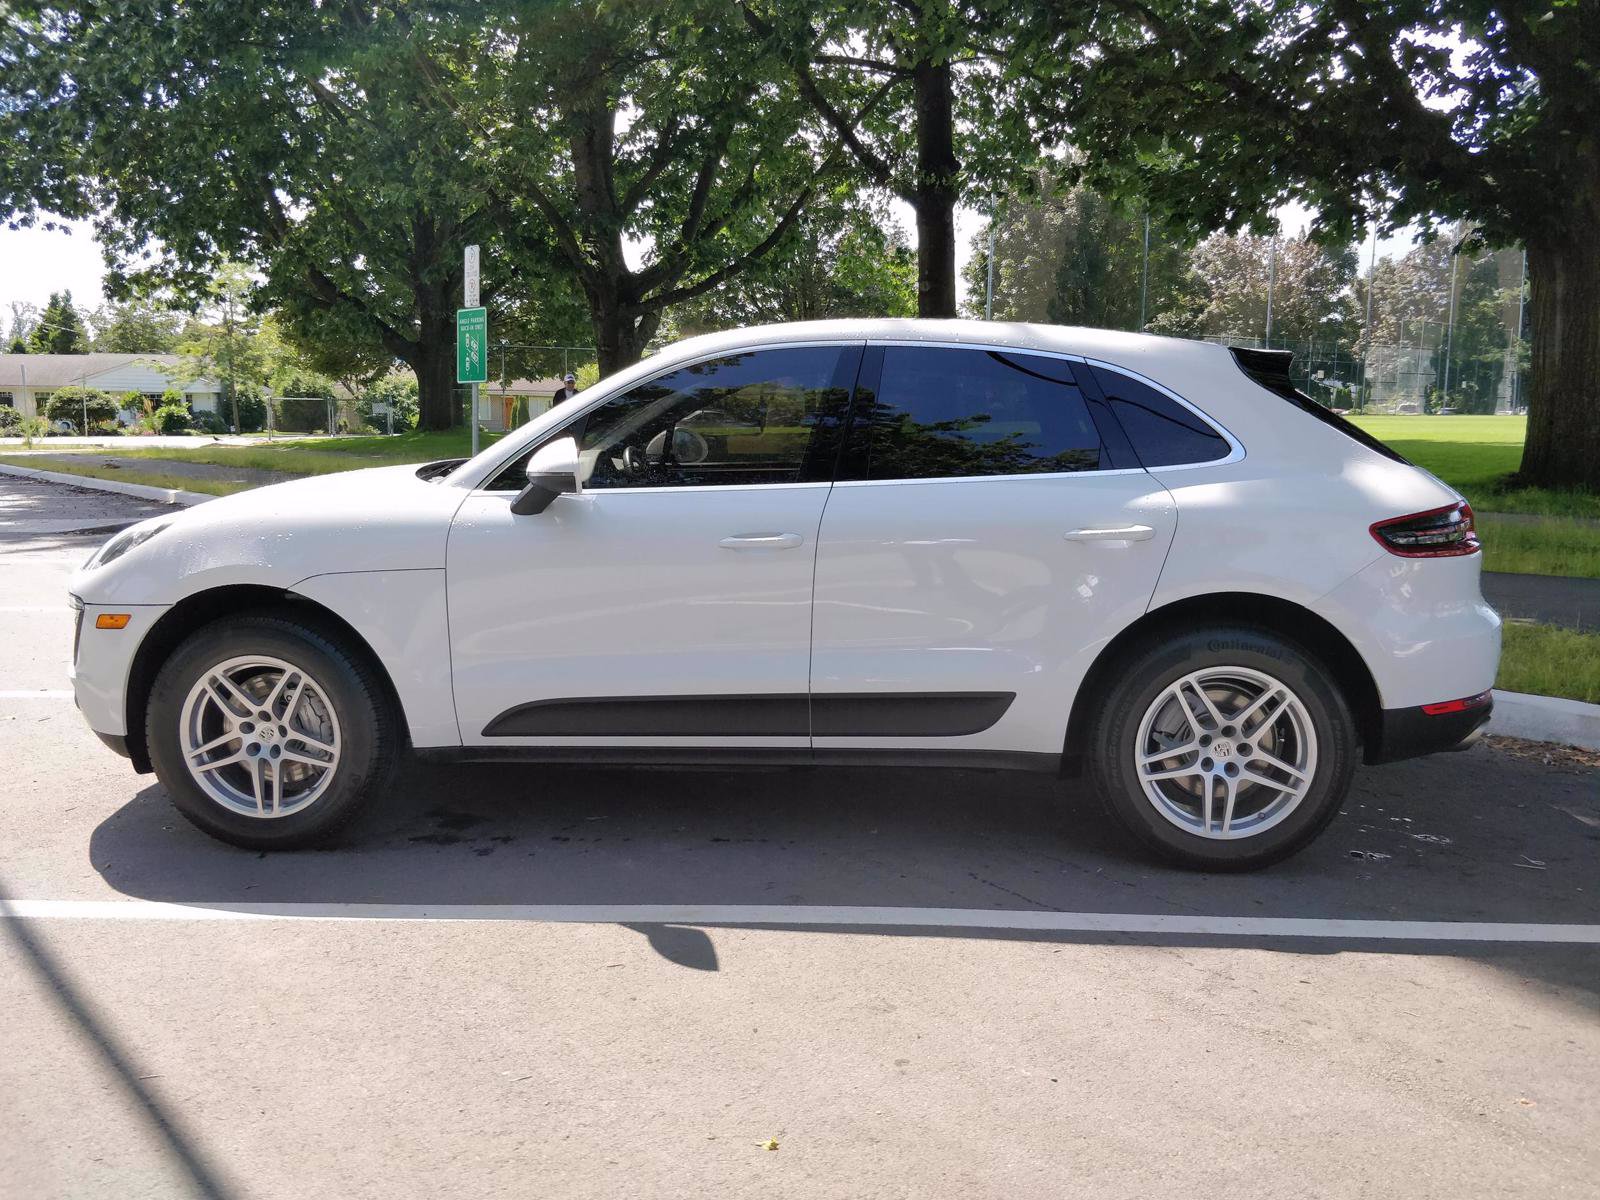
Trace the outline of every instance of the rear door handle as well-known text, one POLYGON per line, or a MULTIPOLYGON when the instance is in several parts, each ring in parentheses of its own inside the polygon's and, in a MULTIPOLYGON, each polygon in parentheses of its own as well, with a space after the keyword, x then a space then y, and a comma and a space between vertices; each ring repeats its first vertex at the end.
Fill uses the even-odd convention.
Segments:
POLYGON ((787 533, 742 535, 726 537, 720 540, 718 544, 722 548, 738 551, 759 550, 779 550, 799 547, 804 539, 799 533, 787 533))
POLYGON ((1133 525, 1121 527, 1091 528, 1071 530, 1063 534, 1066 540, 1083 542, 1100 541, 1143 541, 1151 539, 1154 535, 1154 528, 1143 525, 1133 525))

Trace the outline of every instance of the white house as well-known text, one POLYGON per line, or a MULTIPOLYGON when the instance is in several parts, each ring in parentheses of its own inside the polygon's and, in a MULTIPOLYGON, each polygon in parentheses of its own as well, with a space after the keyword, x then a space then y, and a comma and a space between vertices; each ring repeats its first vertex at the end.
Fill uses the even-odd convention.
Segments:
POLYGON ((554 394, 564 385, 560 378, 549 377, 536 379, 492 380, 480 386, 478 409, 478 418, 482 428, 495 432, 507 430, 515 426, 519 400, 526 401, 527 421, 549 409, 554 394))
POLYGON ((118 400, 130 391, 156 402, 167 389, 181 390, 193 411, 215 411, 220 391, 219 384, 208 380, 178 380, 177 373, 180 357, 172 354, 93 353, 85 354, 0 354, 0 407, 13 407, 26 417, 39 415, 41 406, 56 389, 73 385, 102 390, 118 400))

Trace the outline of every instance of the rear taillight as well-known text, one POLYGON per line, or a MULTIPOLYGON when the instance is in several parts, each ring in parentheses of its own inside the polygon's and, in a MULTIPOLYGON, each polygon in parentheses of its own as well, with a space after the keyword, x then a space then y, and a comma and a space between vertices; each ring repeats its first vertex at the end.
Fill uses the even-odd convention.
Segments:
POLYGON ((1371 535, 1390 553, 1403 557, 1422 558, 1468 555, 1479 552, 1481 544, 1476 534, 1472 510, 1467 502, 1459 502, 1436 509, 1380 521, 1370 527, 1371 535))

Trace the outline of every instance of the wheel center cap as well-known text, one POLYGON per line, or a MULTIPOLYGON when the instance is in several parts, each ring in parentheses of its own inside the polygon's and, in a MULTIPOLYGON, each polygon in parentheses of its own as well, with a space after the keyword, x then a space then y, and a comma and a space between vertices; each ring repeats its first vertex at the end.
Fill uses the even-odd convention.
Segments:
POLYGON ((1212 743, 1210 749, 1211 753, 1214 758, 1229 758, 1232 754, 1232 746, 1231 742, 1223 740, 1219 740, 1212 743))
POLYGON ((259 729, 260 740, 267 742, 272 742, 276 740, 276 731, 270 727, 264 726, 259 729))

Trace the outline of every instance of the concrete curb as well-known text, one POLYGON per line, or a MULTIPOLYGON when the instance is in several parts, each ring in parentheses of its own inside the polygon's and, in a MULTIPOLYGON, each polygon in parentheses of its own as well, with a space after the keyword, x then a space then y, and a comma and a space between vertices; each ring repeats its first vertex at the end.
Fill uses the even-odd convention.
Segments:
POLYGON ((191 506, 218 498, 210 494, 121 482, 93 477, 0 464, 0 474, 9 475, 129 496, 170 505, 191 506))
POLYGON ((1487 733, 1571 746, 1600 751, 1600 706, 1561 698, 1494 690, 1494 710, 1487 728, 1487 733))

